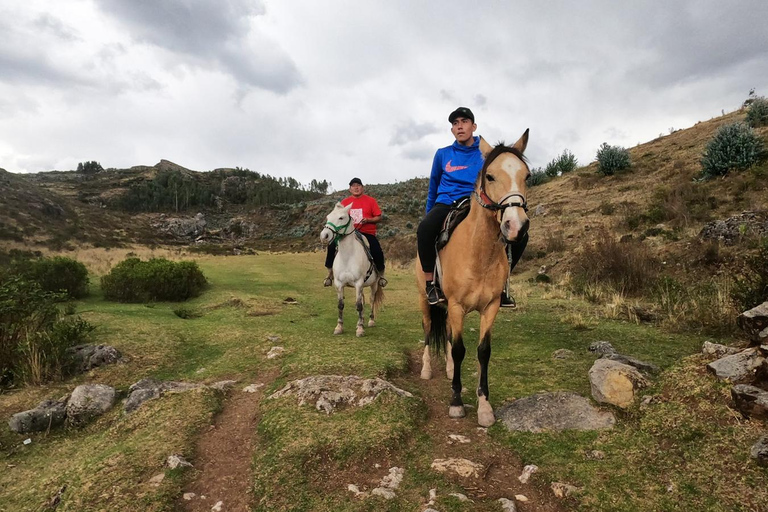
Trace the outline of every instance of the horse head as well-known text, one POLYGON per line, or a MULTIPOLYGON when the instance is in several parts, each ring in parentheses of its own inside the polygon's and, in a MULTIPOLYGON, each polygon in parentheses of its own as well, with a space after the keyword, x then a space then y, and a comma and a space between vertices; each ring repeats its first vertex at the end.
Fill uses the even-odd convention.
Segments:
POLYGON ((496 219, 499 224, 502 236, 509 242, 520 241, 528 230, 529 222, 527 214, 527 190, 526 179, 531 175, 523 154, 527 145, 529 132, 527 128, 524 133, 514 145, 506 146, 502 143, 492 148, 481 136, 480 146, 485 162, 479 177, 475 192, 476 200, 485 208, 496 212, 496 219))
POLYGON ((327 216, 325 225, 320 235, 321 242, 327 245, 338 239, 340 237, 350 233, 355 229, 350 215, 351 204, 344 206, 339 202, 335 206, 331 213, 327 216))

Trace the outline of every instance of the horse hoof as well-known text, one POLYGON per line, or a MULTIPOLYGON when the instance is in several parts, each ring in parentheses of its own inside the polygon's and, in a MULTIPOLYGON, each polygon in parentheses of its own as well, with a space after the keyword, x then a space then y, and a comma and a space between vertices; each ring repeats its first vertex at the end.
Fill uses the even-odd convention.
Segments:
POLYGON ((490 404, 487 400, 482 397, 480 397, 478 401, 478 424, 483 427, 489 427, 495 423, 495 416, 492 408, 490 404))
POLYGON ((343 328, 339 327, 336 327, 334 330, 333 334, 335 335, 339 335, 343 333, 343 328))
POLYGON ((465 410, 464 406, 450 406, 449 411, 449 417, 452 418, 462 418, 466 416, 465 410))
POLYGON ((364 330, 362 329, 358 329, 356 332, 356 336, 359 337, 363 337, 364 335, 364 330))
POLYGON ((374 320, 370 320, 368 323, 368 327, 373 327, 375 326, 375 322, 374 320))

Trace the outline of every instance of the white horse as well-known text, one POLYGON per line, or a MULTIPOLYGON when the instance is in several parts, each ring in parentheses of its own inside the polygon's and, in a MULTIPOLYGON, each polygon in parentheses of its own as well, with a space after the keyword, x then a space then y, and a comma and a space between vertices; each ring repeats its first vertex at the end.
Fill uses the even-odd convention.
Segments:
POLYGON ((371 288, 371 311, 368 327, 375 327, 375 320, 383 301, 384 293, 382 288, 379 284, 379 276, 375 266, 368 258, 366 249, 367 245, 365 238, 356 231, 349 213, 352 204, 345 207, 338 203, 327 217, 326 224, 320 235, 321 242, 325 244, 337 243, 338 247, 337 252, 333 265, 333 285, 337 291, 338 301, 338 323, 334 331, 336 335, 343 333, 344 288, 348 286, 355 288, 358 317, 356 334, 359 338, 364 335, 363 318, 364 297, 363 290, 366 286, 371 288))

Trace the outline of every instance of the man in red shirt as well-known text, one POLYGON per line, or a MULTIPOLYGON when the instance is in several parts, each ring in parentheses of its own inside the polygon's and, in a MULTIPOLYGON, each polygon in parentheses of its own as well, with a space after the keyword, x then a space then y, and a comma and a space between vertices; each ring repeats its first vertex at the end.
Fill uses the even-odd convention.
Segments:
MULTIPOLYGON (((387 284, 384 274, 385 267, 383 251, 376 235, 377 230, 376 225, 381 221, 382 213, 375 199, 365 194, 361 178, 354 177, 349 184, 350 196, 340 202, 344 206, 351 204, 350 215, 355 228, 368 239, 371 254, 379 276, 379 285, 383 287, 387 284)), ((328 276, 324 281, 324 286, 331 286, 333 282, 333 272, 332 268, 336 253, 336 244, 329 244, 326 259, 325 266, 329 271, 328 276)))

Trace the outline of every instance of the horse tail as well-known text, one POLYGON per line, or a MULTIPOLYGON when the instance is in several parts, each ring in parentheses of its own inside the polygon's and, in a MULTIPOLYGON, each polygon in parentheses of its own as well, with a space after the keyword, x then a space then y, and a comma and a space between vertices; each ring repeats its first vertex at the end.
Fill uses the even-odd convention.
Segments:
POLYGON ((425 335, 425 345, 437 353, 445 352, 448 339, 447 324, 447 318, 448 314, 447 309, 444 305, 429 305, 429 313, 430 323, 428 332, 425 335))
POLYGON ((384 297, 384 291, 381 286, 377 286, 375 292, 373 296, 372 304, 372 308, 374 316, 378 316, 379 311, 383 305, 384 297))

